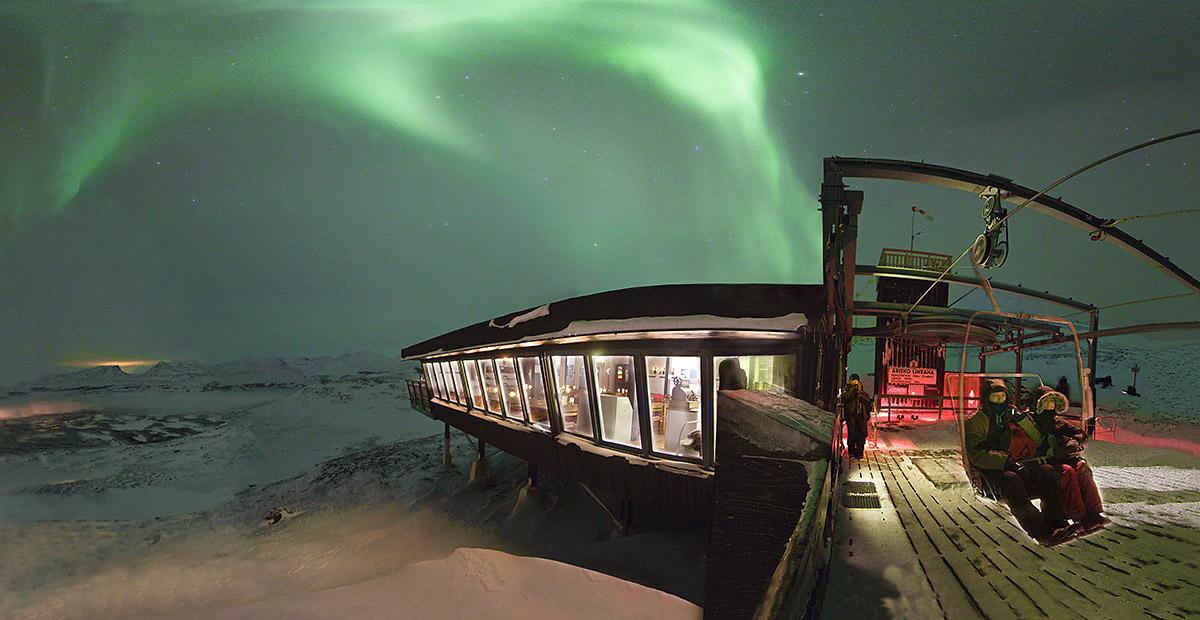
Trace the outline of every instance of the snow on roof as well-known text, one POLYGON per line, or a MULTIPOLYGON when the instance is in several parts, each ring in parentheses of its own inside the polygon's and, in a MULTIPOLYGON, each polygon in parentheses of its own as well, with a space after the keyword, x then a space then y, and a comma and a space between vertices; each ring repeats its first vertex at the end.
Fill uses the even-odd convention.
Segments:
POLYGON ((536 341, 605 334, 627 334, 672 331, 710 332, 715 331, 794 331, 813 324, 824 310, 824 294, 821 285, 743 284, 686 284, 640 287, 600 293, 564 300, 509 314, 462 328, 408 347, 401 352, 404 359, 416 359, 444 353, 536 341))

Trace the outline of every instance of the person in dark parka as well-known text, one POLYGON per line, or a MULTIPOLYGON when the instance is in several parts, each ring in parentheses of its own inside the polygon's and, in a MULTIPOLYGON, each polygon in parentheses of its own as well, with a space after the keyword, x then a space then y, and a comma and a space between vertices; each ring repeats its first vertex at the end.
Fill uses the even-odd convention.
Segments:
POLYGON ((851 374, 840 398, 843 416, 846 425, 848 437, 848 452, 852 458, 861 459, 864 455, 864 450, 872 404, 871 397, 865 392, 858 374, 851 374))
POLYGON ((981 407, 965 424, 965 449, 968 460, 1003 496, 1011 511, 1025 531, 1040 542, 1051 544, 1066 533, 1066 517, 1059 495, 1057 469, 1038 454, 1045 454, 1047 437, 1038 427, 1034 419, 1015 408, 1007 385, 1000 379, 990 379, 982 385, 981 407), (1031 503, 1030 490, 1042 498, 1042 511, 1031 503))

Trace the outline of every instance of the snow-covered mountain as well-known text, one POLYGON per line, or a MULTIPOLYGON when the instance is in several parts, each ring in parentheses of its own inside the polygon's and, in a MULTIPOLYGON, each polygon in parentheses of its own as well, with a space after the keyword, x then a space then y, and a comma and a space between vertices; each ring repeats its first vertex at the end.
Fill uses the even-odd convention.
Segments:
POLYGON ((125 390, 166 389, 173 387, 195 388, 215 384, 219 386, 258 385, 300 385, 380 373, 398 373, 405 367, 399 359, 375 352, 353 352, 335 356, 305 357, 262 357, 248 356, 232 361, 210 364, 189 360, 164 360, 142 373, 134 375, 127 374, 117 365, 101 366, 64 373, 52 374, 28 383, 12 386, 13 393, 32 391, 55 391, 112 387, 125 390))
POLYGON ((374 352, 367 352, 345 353, 331 359, 324 365, 312 373, 327 376, 333 378, 367 372, 394 372, 401 368, 399 360, 374 352))
POLYGON ((112 365, 110 366, 99 366, 66 373, 46 376, 31 383, 32 388, 51 389, 64 389, 95 388, 124 383, 131 377, 118 366, 112 365))
POLYGON ((283 358, 275 357, 244 357, 234 361, 216 364, 209 367, 211 371, 215 376, 218 383, 232 385, 262 383, 277 383, 296 384, 307 383, 309 379, 307 374, 283 358))
POLYGON ((198 362, 186 360, 176 361, 163 360, 159 362, 147 371, 130 379, 136 382, 141 383, 204 384, 216 380, 215 375, 208 367, 198 362))

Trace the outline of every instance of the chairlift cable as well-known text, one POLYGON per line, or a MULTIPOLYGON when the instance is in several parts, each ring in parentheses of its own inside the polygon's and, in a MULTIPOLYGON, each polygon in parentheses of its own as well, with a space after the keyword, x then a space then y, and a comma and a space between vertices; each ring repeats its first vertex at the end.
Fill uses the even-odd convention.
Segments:
MULTIPOLYGON (((997 224, 1002 224, 1025 207, 1051 190, 1074 177, 1079 175, 1113 159, 1149 146, 1162 143, 1179 138, 1200 134, 1200 128, 1193 129, 1150 140, 1121 150, 1106 156, 1072 172, 1054 182, 1021 203, 1001 219, 997 224)), ((907 317, 933 289, 972 249, 973 243, 949 265, 904 314, 907 317)))
POLYGON ((1195 214, 1200 214, 1200 208, 1185 209, 1178 210, 1113 219, 1103 221, 1098 228, 1090 233, 1090 236, 1093 241, 1098 241, 1103 240, 1106 236, 1106 229, 1115 227, 1120 224, 1130 222, 1153 219, 1178 215, 1195 214))
POLYGON ((953 302, 948 305, 947 308, 953 308, 957 303, 977 290, 979 287, 971 286, 968 291, 959 297, 953 302))
MULTIPOLYGON (((1187 293, 1168 295, 1141 299, 1123 302, 1095 308, 1095 310, 1103 310, 1157 301, 1193 297, 1197 293, 1187 293)), ((1094 310, 1085 310, 1065 315, 1065 317, 1069 317, 1092 312, 1094 310)))

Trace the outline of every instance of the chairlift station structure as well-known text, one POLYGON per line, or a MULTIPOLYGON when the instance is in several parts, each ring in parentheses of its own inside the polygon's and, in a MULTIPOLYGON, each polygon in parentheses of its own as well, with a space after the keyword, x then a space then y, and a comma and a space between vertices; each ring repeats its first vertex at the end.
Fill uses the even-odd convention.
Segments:
MULTIPOLYGON (((877 414, 927 416, 972 406, 965 375, 946 370, 946 346, 977 349, 981 374, 990 355, 1014 352, 1019 373, 1024 348, 1070 340, 1060 324, 1030 315, 999 315, 948 308, 947 284, 979 286, 1039 300, 1089 315, 1089 329, 1077 337, 1088 345, 1080 383, 1090 387, 1087 370, 1095 367, 1098 337, 1149 328, 1142 326, 1100 332, 1098 307, 1064 296, 947 272, 950 256, 885 248, 877 265, 859 264, 856 240, 865 197, 845 184, 848 178, 881 178, 937 185, 1029 204, 1032 209, 1084 229, 1097 229, 1105 220, 1001 177, 909 161, 831 157, 825 160, 821 193, 823 282, 817 285, 711 284, 649 286, 594 294, 509 313, 405 347, 402 357, 420 362, 425 380, 408 382, 412 407, 446 423, 447 451, 451 426, 479 440, 475 473, 485 475, 487 443, 529 463, 532 479, 543 469, 588 486, 626 526, 707 525, 711 533, 706 562, 704 614, 712 618, 794 618, 820 615, 838 514, 853 506, 854 477, 871 468, 848 469, 843 452, 837 398, 853 336, 876 337, 877 414), (732 358, 745 374, 745 389, 730 390, 721 384, 722 363, 732 358), (854 300, 855 276, 878 276, 877 301, 854 300), (854 316, 876 318, 875 326, 854 328, 854 316)), ((948 563, 961 593, 947 597, 942 610, 1003 617, 1002 611, 1029 612, 1028 604, 991 610, 997 592, 979 591, 948 563)), ((1200 281, 1162 255, 1114 226, 1106 238, 1198 293, 1200 281)), ((942 539, 910 530, 933 527, 911 506, 898 516, 918 558, 930 548, 945 559, 952 551, 942 539)), ((893 498, 923 491, 874 456, 874 485, 886 484, 893 498)), ((1076 420, 1087 429, 1095 423, 1090 399, 1085 398, 1076 420)), ((922 564, 928 582, 951 583, 940 569, 922 564)), ((1055 605, 1032 596, 1032 608, 1050 614, 1055 605)), ((1177 610, 1169 603, 1136 609, 1177 610)))

